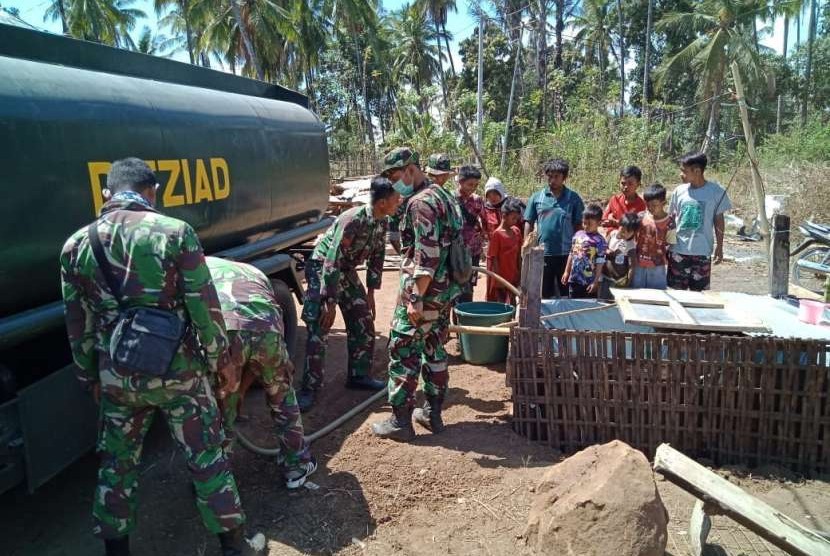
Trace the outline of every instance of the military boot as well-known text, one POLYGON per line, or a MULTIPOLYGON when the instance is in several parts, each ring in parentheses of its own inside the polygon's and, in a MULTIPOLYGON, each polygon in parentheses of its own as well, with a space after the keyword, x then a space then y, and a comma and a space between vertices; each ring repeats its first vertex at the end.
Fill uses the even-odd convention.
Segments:
POLYGON ((372 430, 375 435, 383 438, 387 438, 398 441, 407 442, 413 440, 415 436, 415 432, 412 425, 412 415, 413 411, 411 407, 406 404, 401 406, 393 406, 393 415, 387 420, 377 423, 372 424, 372 430))
POLYGON ((436 396, 427 396, 424 404, 422 408, 418 408, 414 410, 413 417, 415 422, 429 430, 434 434, 442 432, 445 428, 442 418, 442 407, 444 397, 442 393, 436 396))
POLYGON ((250 539, 245 537, 243 526, 218 534, 222 552, 222 556, 254 556, 262 553, 265 548, 266 542, 265 538, 261 533, 257 533, 250 539))
POLYGON ((104 539, 105 549, 105 556, 130 556, 129 541, 129 537, 127 536, 113 539, 104 539))

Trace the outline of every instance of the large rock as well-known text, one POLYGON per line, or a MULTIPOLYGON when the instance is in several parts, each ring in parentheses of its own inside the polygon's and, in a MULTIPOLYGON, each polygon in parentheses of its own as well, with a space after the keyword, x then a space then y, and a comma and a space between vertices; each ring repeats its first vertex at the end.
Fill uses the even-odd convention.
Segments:
POLYGON ((657 490, 650 464, 642 453, 619 441, 613 441, 607 444, 589 447, 554 466, 545 473, 536 491, 536 497, 530 511, 525 537, 528 543, 541 553, 555 555, 602 556, 663 556, 667 542, 667 513, 657 490))

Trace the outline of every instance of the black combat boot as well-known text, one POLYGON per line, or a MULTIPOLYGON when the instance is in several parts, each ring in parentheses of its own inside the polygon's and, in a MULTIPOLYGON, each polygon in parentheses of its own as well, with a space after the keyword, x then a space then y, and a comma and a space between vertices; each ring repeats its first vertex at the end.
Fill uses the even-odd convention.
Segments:
POLYGON ((297 391, 296 394, 297 403, 301 413, 306 413, 314 406, 317 391, 314 389, 304 387, 297 391))
POLYGON ((222 552, 222 556, 254 556, 263 552, 266 543, 263 535, 258 533, 249 539, 245 537, 243 526, 218 534, 222 552))
POLYGON ((407 405, 401 406, 393 406, 393 414, 389 419, 372 425, 372 430, 375 435, 383 438, 387 438, 398 441, 407 442, 413 440, 415 436, 415 432, 412 425, 412 415, 413 411, 411 407, 407 405))
POLYGON ((368 376, 351 376, 347 379, 346 388, 350 389, 361 390, 379 391, 384 389, 388 386, 386 381, 374 379, 368 376))
POLYGON ((127 536, 113 539, 104 539, 105 547, 105 552, 106 556, 130 556, 129 541, 129 537, 127 536))
POLYGON ((429 430, 434 434, 442 432, 445 428, 442 418, 442 407, 444 398, 443 393, 436 396, 427 396, 424 404, 422 408, 418 408, 414 410, 413 417, 415 422, 429 430))

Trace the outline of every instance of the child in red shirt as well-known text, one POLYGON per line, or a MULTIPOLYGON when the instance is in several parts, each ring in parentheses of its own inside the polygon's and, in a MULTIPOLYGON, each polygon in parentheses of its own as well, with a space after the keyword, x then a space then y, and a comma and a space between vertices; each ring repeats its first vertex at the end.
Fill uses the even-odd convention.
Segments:
POLYGON ((618 228, 623 215, 632 213, 639 214, 647 211, 646 202, 637 193, 642 177, 642 171, 637 166, 627 166, 620 171, 620 179, 619 184, 621 192, 611 197, 603 215, 602 225, 605 229, 606 235, 618 228))
MULTIPOLYGON (((487 253, 487 269, 499 275, 513 285, 518 287, 520 280, 520 270, 522 235, 518 226, 521 222, 525 206, 517 199, 509 198, 504 201, 501 210, 501 221, 498 228, 492 233, 487 253)), ((510 304, 515 304, 515 296, 498 281, 488 276, 486 300, 510 304)))

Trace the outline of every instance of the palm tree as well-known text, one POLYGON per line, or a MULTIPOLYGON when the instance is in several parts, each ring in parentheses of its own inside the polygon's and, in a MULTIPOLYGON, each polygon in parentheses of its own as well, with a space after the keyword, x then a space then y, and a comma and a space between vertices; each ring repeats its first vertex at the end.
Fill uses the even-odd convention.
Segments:
POLYGON ((586 67, 599 66, 600 88, 604 92, 604 81, 606 66, 610 53, 617 59, 617 54, 615 50, 612 37, 613 15, 610 2, 606 0, 583 0, 582 5, 582 10, 574 19, 574 25, 578 30, 575 37, 575 42, 582 47, 583 62, 586 67))
POLYGON ((431 83, 435 76, 439 71, 438 50, 434 43, 436 37, 436 33, 429 24, 426 12, 415 5, 405 4, 397 14, 395 29, 398 40, 395 50, 395 57, 394 64, 400 80, 409 82, 414 88, 418 96, 424 101, 422 94, 423 87, 431 83))
MULTIPOLYGON (((441 40, 443 36, 447 44, 446 55, 450 60, 453 65, 451 51, 449 45, 449 37, 446 36, 446 25, 449 11, 457 11, 455 0, 416 0, 416 4, 419 4, 429 15, 435 28, 435 34, 439 60, 443 60, 444 56, 442 50, 441 40)), ((445 106, 447 103, 448 88, 446 77, 444 70, 443 63, 439 63, 440 76, 444 101, 445 106)))
POLYGON ((145 12, 130 7, 136 0, 55 0, 47 9, 44 15, 44 19, 55 20, 59 18, 66 27, 69 35, 73 37, 123 48, 135 49, 135 44, 129 34, 134 27, 138 19, 146 17, 145 12))
POLYGON ((357 70, 360 76, 363 94, 364 108, 367 132, 370 143, 374 148, 374 134, 369 103, 367 96, 367 73, 364 67, 364 61, 366 57, 365 49, 361 48, 360 43, 361 38, 367 39, 372 44, 374 52, 380 51, 377 41, 378 31, 377 0, 327 0, 323 12, 326 18, 330 20, 334 29, 340 29, 346 37, 351 38, 357 70))
POLYGON ((154 0, 154 8, 157 16, 167 12, 172 8, 176 12, 174 16, 168 13, 168 19, 179 17, 184 24, 186 46, 189 58, 191 64, 195 64, 195 58, 194 41, 192 29, 190 9, 188 0, 154 0))
POLYGON ((69 34, 68 20, 65 5, 65 0, 54 0, 47 9, 44 15, 44 21, 50 20, 54 21, 59 18, 61 21, 63 34, 69 34))
POLYGON ((166 41, 165 37, 162 35, 154 35, 149 27, 145 25, 142 30, 137 46, 136 50, 144 54, 160 56, 164 48, 166 41))
POLYGON ((668 78, 678 72, 691 70, 697 74, 699 79, 697 97, 705 100, 707 105, 707 127, 701 150, 706 153, 716 145, 720 108, 726 68, 733 61, 737 61, 750 82, 759 82, 765 78, 764 71, 747 24, 754 21, 756 11, 752 4, 739 0, 703 0, 694 4, 693 12, 681 13, 667 13, 656 25, 657 31, 692 31, 698 35, 692 42, 675 54, 668 57, 657 71, 657 86, 662 87, 668 78))

